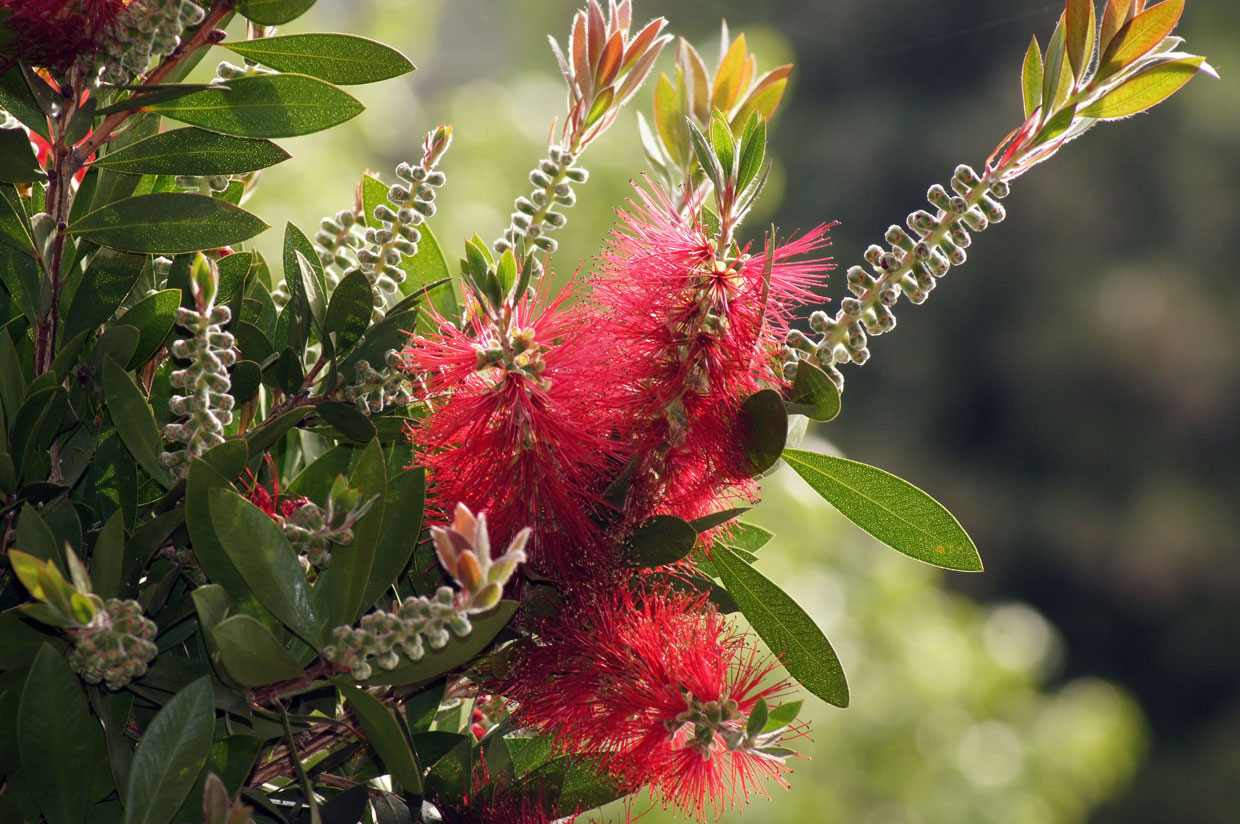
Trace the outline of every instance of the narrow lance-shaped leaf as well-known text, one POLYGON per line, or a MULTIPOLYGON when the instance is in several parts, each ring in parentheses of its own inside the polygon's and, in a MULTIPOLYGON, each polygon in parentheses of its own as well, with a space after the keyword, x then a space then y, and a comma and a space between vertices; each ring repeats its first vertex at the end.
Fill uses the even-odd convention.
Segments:
POLYGON ((1159 63, 1135 75, 1080 112, 1081 116, 1109 120, 1127 117, 1146 110, 1163 101, 1182 87, 1200 71, 1204 61, 1203 57, 1196 56, 1159 63))
POLYGON ((182 128, 161 133, 134 143, 93 162, 94 166, 135 174, 204 175, 222 175, 248 172, 269 167, 288 159, 291 155, 269 140, 241 138, 196 128, 182 128))
POLYGON ((916 487, 880 469, 850 460, 808 452, 788 449, 784 451, 784 459, 810 486, 848 518, 880 541, 909 556, 940 567, 962 571, 982 571, 982 564, 976 548, 957 520, 935 500, 916 487))
POLYGON ((319 79, 297 74, 247 76, 229 81, 229 91, 210 89, 191 93, 175 100, 151 105, 146 108, 175 120, 217 132, 244 137, 276 138, 297 136, 324 130, 357 116, 364 108, 361 103, 345 92, 319 79))
POLYGON ((1067 0, 1065 14, 1066 36, 1066 50, 1074 78, 1080 78, 1092 52, 1095 29, 1095 14, 1093 0, 1067 0))
POLYGON ((260 218, 222 199, 197 194, 165 192, 138 196, 112 202, 72 223, 68 232, 100 245, 123 251, 151 253, 176 254, 224 247, 253 237, 269 227, 260 218))
POLYGON ((82 779, 91 773, 91 732, 96 723, 91 719, 78 677, 70 669, 61 651, 45 643, 35 657, 26 678, 16 722, 16 745, 28 786, 49 824, 69 824, 85 821, 89 787, 82 779))
POLYGON ((1030 44, 1026 53, 1022 69, 1022 87, 1025 115, 1027 119, 1042 102, 1042 90, 1043 70, 1041 52, 1035 35, 1031 40, 1030 44))
POLYGON ((312 33, 287 35, 223 43, 224 48, 280 71, 305 74, 328 82, 346 85, 370 83, 396 77, 414 69, 413 64, 397 50, 376 41, 353 35, 334 33, 312 33))
POLYGON ((134 756, 130 771, 124 822, 128 824, 169 824, 194 784, 209 754, 215 726, 215 714, 210 679, 201 678, 181 690, 160 710, 145 731, 134 756))
POLYGON ((734 551, 723 545, 716 545, 712 552, 712 560, 719 577, 755 631, 773 652, 779 655, 786 670, 811 693, 836 706, 845 707, 849 702, 849 692, 845 676, 837 656, 826 637, 804 610, 777 586, 738 557, 734 551))
POLYGON ((1098 78, 1106 78, 1134 62, 1157 46, 1174 28, 1183 12, 1184 0, 1166 0, 1150 7, 1138 14, 1121 27, 1107 47, 1101 58, 1097 74, 1098 78))
POLYGON ((338 680, 337 685, 373 747, 391 774, 407 792, 418 794, 422 792, 421 770, 400 726, 391 712, 379 699, 348 683, 338 680))

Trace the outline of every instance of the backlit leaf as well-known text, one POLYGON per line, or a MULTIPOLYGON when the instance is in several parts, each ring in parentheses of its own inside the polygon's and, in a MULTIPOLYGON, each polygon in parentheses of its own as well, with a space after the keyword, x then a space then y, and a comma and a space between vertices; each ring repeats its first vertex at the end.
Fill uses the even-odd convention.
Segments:
POLYGON ((222 175, 242 173, 270 167, 291 157, 283 149, 268 140, 241 138, 196 128, 182 128, 157 134, 132 144, 93 162, 94 166, 135 174, 202 175, 222 175))
POLYGON ((316 78, 295 74, 246 76, 228 82, 229 90, 208 89, 191 93, 172 101, 153 104, 148 109, 172 119, 213 131, 242 137, 265 138, 291 137, 324 130, 357 116, 365 109, 356 99, 332 85, 316 78))
POLYGON ((1080 112, 1081 116, 1108 120, 1126 117, 1150 108, 1172 95, 1197 74, 1204 61, 1203 57, 1195 56, 1159 63, 1138 73, 1080 112))
POLYGON ((253 237, 269 227, 260 218, 224 200, 193 193, 168 192, 136 196, 113 202, 85 215, 70 225, 68 232, 98 244, 122 251, 173 254, 224 247, 253 237))
POLYGON ((943 568, 964 571, 982 571, 982 564, 977 549, 957 520, 937 502, 918 488, 880 469, 846 459, 797 450, 785 450, 784 459, 807 483, 846 517, 879 540, 906 555, 943 568))
POLYGON ((849 702, 849 692, 845 676, 837 656, 826 637, 804 610, 775 584, 742 560, 730 549, 724 546, 716 546, 712 553, 712 560, 719 577, 755 631, 773 652, 780 656, 787 672, 813 694, 836 706, 845 707, 849 702))
POLYGON ((265 25, 277 25, 286 23, 298 17, 314 5, 315 0, 241 0, 238 6, 238 11, 245 17, 253 22, 265 25))
POLYGON ((1122 26, 1107 47, 1101 59, 1097 73, 1098 78, 1106 78, 1132 63, 1155 48, 1174 28, 1183 12, 1184 0, 1165 0, 1160 3, 1145 9, 1122 26))
POLYGON ((353 35, 333 33, 314 33, 276 36, 251 40, 227 41, 220 45, 233 52, 280 71, 304 74, 332 83, 347 85, 369 83, 396 77, 414 70, 413 64, 397 50, 376 41, 353 35))
POLYGON ((1032 38, 1024 59, 1021 78, 1025 115, 1027 119, 1042 102, 1042 92, 1043 70, 1041 52, 1036 37, 1032 38))

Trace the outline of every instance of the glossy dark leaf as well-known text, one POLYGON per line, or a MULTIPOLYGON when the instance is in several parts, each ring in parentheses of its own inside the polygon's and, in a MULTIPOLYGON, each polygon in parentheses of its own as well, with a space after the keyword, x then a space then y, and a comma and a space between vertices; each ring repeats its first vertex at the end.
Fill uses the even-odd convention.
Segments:
POLYGON ((962 571, 982 571, 982 564, 977 549, 957 520, 935 500, 915 486, 880 469, 850 460, 798 450, 785 450, 784 459, 817 492, 850 520, 882 542, 911 557, 944 568, 962 571))
POLYGON ((82 778, 92 773, 93 737, 99 733, 97 723, 90 716, 78 676, 71 671, 61 652, 49 644, 44 644, 38 652, 26 678, 17 719, 17 746, 24 774, 33 795, 49 824, 80 824, 84 822, 89 801, 89 783, 82 778))
POLYGON ((215 715, 211 684, 208 678, 200 678, 182 689, 161 709, 145 730, 134 756, 129 775, 124 824, 169 824, 195 782, 209 754, 215 727, 215 715))
POLYGON ((741 407, 742 429, 745 435, 745 446, 753 474, 758 475, 767 471, 777 463, 786 441, 788 429, 788 416, 779 393, 771 389, 764 389, 746 398, 741 407))
POLYGON ((154 104, 146 108, 172 119, 213 131, 242 137, 265 138, 291 137, 324 130, 357 116, 365 109, 356 99, 332 85, 315 78, 294 74, 247 76, 229 81, 229 91, 212 89, 194 92, 172 101, 154 104))
POLYGON ((0 182, 9 183, 28 183, 34 181, 46 181, 48 175, 37 162, 28 136, 25 131, 19 128, 12 129, 0 129, 0 182))
POLYGON ((712 555, 714 566, 721 580, 755 631, 773 652, 782 656, 781 660, 786 670, 811 693, 836 706, 845 707, 849 701, 848 686, 837 656, 823 633, 799 605, 771 581, 744 562, 731 549, 716 545, 712 555))
POLYGON ((816 421, 823 422, 832 420, 838 415, 841 408, 841 397, 838 388, 823 370, 802 359, 798 364, 791 398, 793 402, 811 407, 812 411, 806 411, 807 416, 816 421))
POLYGON ((369 281, 361 270, 356 270, 345 276, 336 287, 333 293, 327 311, 325 328, 326 334, 336 334, 336 352, 342 354, 353 347, 362 336, 370 324, 373 298, 369 281))
POLYGON ((212 633, 220 658, 220 662, 231 678, 244 687, 251 688, 296 678, 303 674, 302 668, 281 643, 263 624, 247 615, 234 615, 223 620, 213 628, 212 633))
POLYGON ((337 685, 373 747, 394 779, 398 781, 407 792, 419 795, 422 791, 422 776, 417 761, 396 719, 388 708, 377 698, 341 679, 337 685))
POLYGON ((649 568, 674 563, 690 553, 696 543, 698 530, 690 523, 671 515, 660 514, 652 517, 640 525, 634 532, 622 550, 625 562, 640 568, 649 568))
POLYGON ((320 644, 320 630, 307 583, 296 554, 273 519, 244 498, 227 488, 212 488, 207 491, 209 509, 219 543, 235 568, 260 602, 279 620, 314 648, 320 644))
POLYGON ((363 607, 373 604, 393 585, 412 557, 422 525, 426 492, 426 471, 420 467, 402 471, 388 481, 382 528, 371 570, 370 580, 363 598, 363 607))
POLYGON ((127 310, 118 322, 138 328, 140 335, 137 346, 128 363, 128 369, 135 369, 152 357, 165 340, 174 326, 176 310, 181 306, 181 291, 176 289, 160 291, 146 297, 127 310))
POLYGON ((240 0, 238 10, 243 16, 252 21, 264 25, 280 25, 297 18, 314 5, 315 0, 240 0))
POLYGON ((175 175, 226 175, 248 172, 269 167, 288 159, 291 155, 269 140, 240 138, 196 128, 182 128, 157 134, 132 144, 93 162, 93 166, 134 174, 175 175))
POLYGON ((279 71, 305 74, 332 83, 347 85, 371 83, 399 76, 414 70, 413 64, 397 50, 376 41, 354 35, 331 33, 285 35, 223 43, 224 48, 279 71))
POLYGON ((111 317, 138 280, 147 261, 146 256, 119 252, 109 249, 102 249, 93 258, 72 300, 65 321, 64 334, 68 338, 98 326, 111 317))
POLYGON ((141 195, 113 202, 78 219, 68 228, 70 233, 103 246, 124 251, 167 254, 176 254, 223 247, 251 238, 269 227, 254 215, 224 200, 192 193, 169 192, 141 195))
POLYGON ((381 449, 377 441, 370 441, 349 478, 349 487, 361 490, 363 501, 379 496, 364 516, 354 527, 354 542, 347 546, 338 546, 333 549, 333 560, 330 569, 320 578, 318 586, 327 586, 330 609, 329 621, 332 626, 353 623, 367 604, 363 603, 382 530, 385 509, 386 487, 386 470, 381 449))
POLYGON ((699 518, 693 520, 689 522, 696 532, 702 533, 733 520, 748 511, 751 507, 740 507, 719 512, 699 518))
POLYGON ((170 488, 173 482, 171 474, 159 464, 159 455, 162 450, 162 441, 149 404, 128 373, 110 358, 106 358, 103 367, 105 394, 113 420, 125 445, 133 455, 139 466, 166 488, 170 488))

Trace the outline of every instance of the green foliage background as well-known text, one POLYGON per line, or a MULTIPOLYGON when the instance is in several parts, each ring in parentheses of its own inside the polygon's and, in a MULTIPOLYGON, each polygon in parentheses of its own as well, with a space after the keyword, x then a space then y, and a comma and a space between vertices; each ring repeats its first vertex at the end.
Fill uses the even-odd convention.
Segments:
MULTIPOLYGON (((1114 679, 1138 701, 1148 719, 1151 748, 1136 779, 1089 818, 1095 822, 1222 821, 1240 806, 1240 673, 1233 657, 1240 617, 1239 427, 1240 357, 1234 322, 1240 303, 1232 262, 1240 258, 1240 103, 1232 74, 1240 59, 1240 21, 1230 0, 1190 0, 1179 34, 1222 71, 1222 83, 1202 78, 1154 112, 1123 124, 1103 126, 1015 184, 1007 220, 969 249, 970 263, 922 308, 902 306, 899 333, 881 338, 866 369, 848 369, 844 411, 828 432, 838 448, 930 489, 969 529, 987 561, 986 574, 945 579, 984 607, 942 590, 939 574, 864 542, 852 528, 801 504, 792 473, 780 472, 759 515, 781 534, 762 566, 779 581, 803 581, 795 595, 824 621, 862 700, 847 712, 819 709, 811 761, 799 766, 792 795, 752 809, 744 820, 816 820, 865 822, 1078 821, 1126 779, 1141 751, 1142 723, 1129 699, 1092 676, 1114 679), (995 752, 1021 752, 1015 777, 996 783, 994 757, 969 767, 980 741, 995 752), (1020 606, 1013 600, 1030 602, 1060 630, 1020 606), (1029 656, 1006 658, 1028 643, 1029 656)), ((793 85, 772 133, 777 173, 751 228, 773 220, 786 232, 840 217, 834 249, 841 271, 962 161, 978 165, 1019 118, 1018 67, 1030 34, 1048 37, 1059 4, 900 1, 639 2, 635 18, 662 14, 713 58, 719 17, 746 32, 763 68, 794 59, 793 85)), ((356 89, 370 110, 344 127, 284 143, 297 160, 269 170, 250 209, 306 227, 349 203, 363 166, 382 172, 414 155, 422 133, 442 120, 457 127, 436 229, 451 255, 465 235, 499 233, 564 97, 544 35, 562 36, 576 3, 498 4, 488 0, 321 2, 289 31, 340 30, 371 34, 403 49, 421 69, 409 78, 356 89)), ((563 276, 593 254, 642 159, 631 112, 585 157, 592 174, 554 264, 563 276)), ((269 255, 279 247, 278 228, 258 240, 269 255)))

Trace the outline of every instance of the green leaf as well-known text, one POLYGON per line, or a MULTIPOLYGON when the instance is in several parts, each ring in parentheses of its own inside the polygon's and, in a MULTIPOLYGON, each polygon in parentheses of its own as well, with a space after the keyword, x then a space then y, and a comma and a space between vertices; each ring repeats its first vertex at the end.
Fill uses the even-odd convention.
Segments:
POLYGON ((777 463, 787 439, 788 425, 788 416, 782 399, 778 392, 772 389, 764 389, 749 396, 742 404, 742 430, 745 434, 745 448, 751 464, 751 470, 755 476, 767 471, 777 463))
POLYGON ((19 128, 0 129, 0 182, 9 183, 24 183, 47 180, 47 175, 37 161, 28 136, 25 131, 19 128))
POLYGON ((718 512, 692 520, 688 523, 699 533, 705 532, 730 521, 749 511, 750 507, 739 507, 718 512))
POLYGON ((1031 143, 1033 145, 1048 143, 1063 134, 1070 127, 1077 116, 1076 105, 1072 104, 1060 110, 1044 124, 1031 143))
POLYGON ((278 619, 310 645, 316 648, 320 645, 320 631, 305 576, 296 554, 273 519, 244 498, 229 489, 216 487, 207 490, 208 506, 219 543, 231 562, 259 601, 278 619))
POLYGON ((229 91, 212 89, 194 92, 172 101, 153 104, 146 109, 170 118, 216 132, 244 137, 278 138, 302 135, 324 130, 357 116, 365 109, 355 98, 326 82, 299 74, 280 74, 245 77, 229 81, 229 91))
POLYGON ((1041 51, 1035 35, 1031 40, 1023 62, 1021 79, 1025 118, 1028 118, 1042 102, 1042 91, 1043 71, 1041 51))
POLYGON ((1108 45, 1100 60, 1096 75, 1099 79, 1105 79, 1133 63, 1156 47, 1171 33, 1183 12, 1184 0, 1166 0, 1147 8, 1122 26, 1108 45))
POLYGON ((367 605, 363 602, 382 530, 385 509, 386 487, 386 468, 378 441, 370 441, 349 478, 349 487, 361 490, 361 501, 379 496, 367 513, 354 527, 354 542, 347 546, 338 546, 333 549, 332 565, 320 579, 318 586, 328 586, 330 613, 328 619, 332 626, 352 623, 367 605))
POLYGON ((835 706, 844 707, 849 704, 849 692, 845 676, 835 652, 823 633, 799 605, 777 586, 743 561, 729 548, 717 545, 712 552, 712 560, 721 580, 755 631, 773 652, 782 656, 781 660, 787 672, 813 694, 835 706))
MULTIPOLYGON (((28 251, 18 249, 5 242, 0 248, 0 281, 29 323, 33 326, 38 322, 40 315, 38 304, 41 287, 39 266, 28 251)), ((4 206, 0 203, 0 224, 4 224, 3 215, 4 206)), ((0 240, 6 240, 7 236, 0 234, 0 240)), ((0 232, 4 231, 4 226, 0 225, 0 232)))
POLYGON ((1066 50, 1074 77, 1079 79, 1092 54, 1093 42, 1095 34, 1095 13, 1093 0, 1067 0, 1065 15, 1066 39, 1066 50))
POLYGON ((359 269, 347 275, 340 281, 332 295, 326 314, 325 328, 327 335, 336 334, 336 353, 343 353, 354 346, 364 333, 370 324, 372 312, 372 293, 369 281, 359 269))
POLYGON ((107 320, 126 297, 140 276, 147 259, 143 256, 102 249, 93 258, 68 310, 65 322, 64 336, 70 338, 85 330, 92 329, 107 320))
POLYGON ((315 0, 242 0, 238 5, 238 10, 243 16, 252 21, 264 25, 280 25, 297 18, 314 5, 315 0))
POLYGON ((149 404, 128 373, 111 358, 106 358, 103 367, 105 395, 114 423, 125 445, 140 466, 166 489, 172 486, 173 480, 168 471, 159 464, 159 456, 162 449, 162 441, 149 404))
POLYGON ((798 364, 791 397, 793 402, 811 407, 805 414, 813 420, 823 422, 831 421, 839 414, 841 407, 841 395, 836 385, 823 370, 805 360, 800 360, 798 364))
POLYGON ((80 218, 69 227, 69 232, 97 244, 124 251, 169 254, 176 254, 223 247, 251 238, 269 227, 254 215, 224 200, 197 194, 168 192, 136 196, 113 202, 80 218))
POLYGON ((640 568, 656 567, 676 562, 690 553, 696 542, 698 532, 692 524, 674 516, 662 514, 651 517, 636 529, 622 550, 622 555, 627 563, 640 568))
POLYGON ((741 522, 732 527, 730 535, 722 541, 734 549, 740 549, 752 553, 757 552, 774 537, 774 533, 759 526, 749 523, 741 522))
POLYGON ((181 305, 182 294, 179 288, 157 292, 141 300, 128 310, 118 322, 135 327, 141 332, 138 344, 126 368, 135 369, 152 357, 167 337, 175 322, 176 311, 181 305))
POLYGON ((1043 68, 1043 76, 1041 96, 1043 104, 1043 113, 1040 118, 1045 121, 1048 115, 1054 108, 1057 101, 1058 91, 1061 85, 1061 74, 1065 59, 1065 30, 1064 19, 1062 14, 1051 38, 1048 43, 1043 68))
POLYGON ((982 563, 976 547, 955 518, 937 502, 918 488, 880 469, 850 460, 796 450, 785 450, 784 459, 810 486, 848 518, 880 541, 909 556, 943 568, 964 571, 982 571, 982 563))
POLYGON ((101 733, 96 722, 92 720, 78 678, 71 670, 62 653, 49 644, 44 644, 36 656, 24 683, 17 720, 16 745, 30 790, 49 824, 84 824, 89 800, 89 782, 82 779, 91 774, 93 763, 93 738, 101 733))
POLYGON ((300 338, 313 322, 317 332, 321 334, 326 314, 326 281, 322 265, 312 243, 294 223, 288 221, 285 228, 282 258, 285 279, 290 293, 290 302, 285 311, 293 310, 295 314, 290 321, 290 334, 289 345, 299 350, 304 342, 300 338))
POLYGON ((430 681, 467 663, 484 650, 507 624, 515 613, 518 602, 504 599, 494 610, 479 616, 471 616, 472 630, 465 638, 453 637, 446 646, 438 650, 426 648, 423 658, 416 662, 405 663, 390 671, 378 671, 364 682, 366 686, 385 685, 401 685, 430 681))
POLYGON ((134 174, 171 175, 225 175, 242 173, 267 168, 288 159, 291 155, 269 140, 240 138, 195 128, 182 128, 157 134, 134 143, 93 162, 93 166, 134 174))
POLYGON ((352 404, 336 401, 319 403, 314 409, 325 421, 347 439, 362 444, 371 442, 377 435, 375 425, 368 416, 352 404))
POLYGON ((420 467, 401 471, 388 481, 382 528, 371 569, 370 578, 362 602, 364 607, 373 604, 393 585, 412 557, 422 525, 426 492, 426 471, 420 467))
POLYGON ((742 191, 752 183, 757 177, 765 158, 766 138, 766 123, 756 112, 751 116, 752 128, 747 123, 741 146, 741 155, 737 181, 738 189, 742 191))
POLYGON ((6 60, 3 65, 6 69, 0 77, 0 107, 45 139, 50 139, 47 116, 43 113, 24 76, 21 66, 12 61, 6 60))
POLYGON ((1159 63, 1136 74, 1081 111, 1080 116, 1108 120, 1124 118, 1146 110, 1161 102, 1176 92, 1198 73, 1204 61, 1204 57, 1195 56, 1159 63))
POLYGON ((379 699, 343 680, 337 680, 337 685, 361 726, 371 744, 389 772, 402 786, 405 791, 415 794, 422 794, 421 770, 405 736, 393 714, 379 699))
POLYGON ((766 722, 761 729, 760 733, 770 733, 787 726, 795 721, 803 705, 803 701, 795 700, 780 705, 769 711, 766 722))
POLYGON ((130 769, 124 824, 169 824, 194 784, 209 755, 215 726, 215 715, 211 684, 209 678, 200 678, 181 690, 159 711, 146 729, 139 743, 130 769))
POLYGON ((94 586, 93 591, 104 599, 120 597, 124 559, 125 537, 121 515, 118 511, 108 519, 95 542, 91 555, 90 571, 94 586))
POLYGON ((292 72, 312 76, 331 83, 346 85, 371 83, 403 75, 415 69, 413 64, 397 50, 376 41, 354 35, 317 33, 288 35, 225 43, 220 44, 235 53, 282 72, 292 72))
POLYGON ((303 669, 282 644, 263 624, 247 615, 234 615, 223 620, 214 627, 212 634, 219 653, 220 662, 230 677, 243 687, 251 688, 301 677, 303 669))

